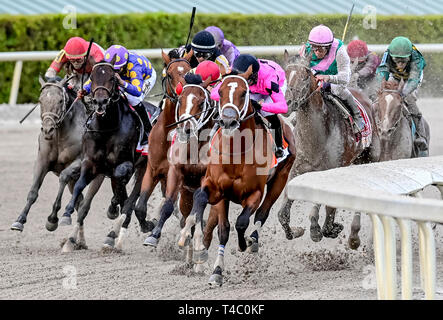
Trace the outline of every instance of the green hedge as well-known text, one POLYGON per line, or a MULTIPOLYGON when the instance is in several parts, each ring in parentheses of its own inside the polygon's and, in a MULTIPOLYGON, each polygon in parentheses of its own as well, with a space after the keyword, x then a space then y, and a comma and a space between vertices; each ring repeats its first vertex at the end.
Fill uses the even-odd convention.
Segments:
MULTIPOLYGON (((190 14, 147 13, 146 14, 110 15, 87 14, 77 16, 77 29, 63 29, 64 15, 14 16, 0 15, 0 51, 30 51, 61 50, 69 37, 80 36, 88 39, 92 38, 105 49, 112 44, 122 44, 129 48, 160 48, 177 47, 185 42, 188 33, 190 14)), ((339 39, 341 39, 347 15, 290 15, 286 16, 266 15, 251 15, 231 14, 227 15, 201 14, 197 13, 193 29, 194 33, 210 25, 218 25, 224 32, 226 37, 238 46, 261 45, 298 45, 305 41, 311 28, 321 23, 329 26, 339 39)), ((349 42, 355 35, 369 43, 389 43, 392 38, 399 35, 407 36, 420 48, 419 43, 443 43, 443 16, 377 16, 377 29, 364 29, 363 24, 364 16, 352 16, 345 42, 349 42)), ((36 101, 39 93, 38 74, 44 74, 51 61, 24 62, 18 102, 23 103, 36 101)), ((443 54, 425 55, 428 65, 425 71, 425 83, 422 90, 429 94, 436 94, 442 89, 439 83, 439 75, 443 69, 443 54)), ((14 66, 14 62, 1 62, 0 67, 0 104, 8 101, 14 66)), ((153 61, 160 79, 162 62, 157 59, 153 61)))

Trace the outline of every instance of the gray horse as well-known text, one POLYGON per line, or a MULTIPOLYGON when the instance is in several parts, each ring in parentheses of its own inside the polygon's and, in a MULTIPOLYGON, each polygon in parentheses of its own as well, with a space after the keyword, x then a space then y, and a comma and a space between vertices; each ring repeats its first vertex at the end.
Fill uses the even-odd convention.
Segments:
MULTIPOLYGON (((371 145, 368 140, 363 144, 363 139, 357 140, 349 121, 345 119, 342 112, 334 105, 324 99, 317 86, 317 82, 309 66, 309 59, 297 56, 289 58, 289 53, 285 51, 284 60, 286 75, 288 82, 288 88, 285 96, 291 111, 295 112, 296 116, 293 122, 296 141, 296 158, 291 174, 290 180, 297 174, 313 171, 320 171, 349 165, 361 162, 371 162, 378 161, 380 153, 380 145, 370 101, 357 91, 351 90, 352 94, 361 102, 367 113, 373 129, 371 145)), ((322 229, 318 224, 320 204, 315 204, 309 216, 311 223, 310 231, 312 240, 317 242, 321 240, 323 236, 335 239, 343 229, 343 225, 334 222, 336 209, 326 206, 326 218, 322 229)), ((287 239, 292 239, 303 235, 305 229, 289 227, 290 211, 293 201, 288 199, 285 192, 284 204, 279 211, 279 220, 286 234, 287 239)), ((360 214, 357 213, 351 226, 351 234, 349 240, 350 247, 356 249, 361 244, 358 235, 360 227, 360 214)))
MULTIPOLYGON (((84 104, 75 98, 75 92, 68 88, 68 83, 73 79, 53 80, 46 82, 40 77, 41 90, 39 101, 42 125, 38 140, 39 146, 37 159, 34 165, 34 172, 32 186, 28 194, 26 206, 11 227, 12 230, 23 231, 30 208, 37 199, 39 190, 47 173, 52 172, 59 177, 59 190, 50 215, 45 227, 50 231, 56 230, 58 226, 58 219, 57 214, 61 206, 61 201, 64 190, 67 184, 72 194, 74 185, 80 174, 82 136, 84 131, 84 127, 87 117, 87 113, 84 104)), ((116 212, 115 205, 111 204, 109 211, 116 212)), ((82 195, 76 203, 76 208, 83 199, 82 195)), ((86 199, 90 197, 89 190, 86 199)))

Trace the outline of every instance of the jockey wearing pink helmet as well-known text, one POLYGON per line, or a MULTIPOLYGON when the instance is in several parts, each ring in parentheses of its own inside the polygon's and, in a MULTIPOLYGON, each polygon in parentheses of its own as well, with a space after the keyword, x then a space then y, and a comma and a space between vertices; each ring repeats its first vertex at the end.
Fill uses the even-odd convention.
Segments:
POLYGON ((347 87, 351 77, 350 60, 347 51, 341 40, 334 38, 333 32, 326 25, 318 25, 312 29, 309 35, 308 41, 302 49, 300 54, 304 56, 311 56, 310 61, 310 66, 318 81, 322 82, 322 87, 324 91, 330 91, 342 100, 346 102, 352 112, 355 123, 361 132, 364 128, 365 124, 359 110, 357 102, 347 87))

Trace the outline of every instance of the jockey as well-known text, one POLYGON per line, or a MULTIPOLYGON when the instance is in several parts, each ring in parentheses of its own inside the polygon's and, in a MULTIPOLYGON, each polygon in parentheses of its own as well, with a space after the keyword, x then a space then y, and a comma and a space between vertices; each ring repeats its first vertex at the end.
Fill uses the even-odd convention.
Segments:
POLYGON ((364 89, 367 85, 375 76, 376 70, 381 60, 378 55, 374 52, 369 52, 366 42, 359 40, 352 40, 347 46, 347 52, 349 56, 352 65, 356 64, 355 70, 352 70, 353 74, 352 72, 350 83, 355 81, 360 89, 364 89))
POLYGON ((359 131, 363 130, 365 126, 364 120, 361 115, 356 101, 352 94, 347 87, 349 82, 351 73, 350 66, 350 60, 345 48, 341 40, 335 38, 331 30, 326 25, 320 25, 313 28, 309 35, 308 41, 302 50, 302 55, 307 56, 312 53, 312 58, 310 64, 311 68, 316 75, 317 80, 321 81, 323 90, 331 90, 332 93, 347 103, 352 112, 354 121, 359 131))
MULTIPOLYGON (((121 90, 124 91, 130 105, 136 110, 142 121, 144 129, 143 138, 136 151, 142 152, 143 156, 148 154, 148 134, 152 128, 145 108, 143 104, 144 99, 154 86, 156 81, 156 73, 150 61, 145 57, 134 52, 130 52, 124 47, 120 45, 113 45, 106 50, 104 61, 111 63, 115 55, 117 57, 114 65, 115 75, 121 87, 121 90)), ((91 80, 88 80, 84 87, 85 91, 89 93, 90 91, 91 80)))
POLYGON ((425 60, 421 54, 408 38, 400 36, 393 39, 384 54, 380 65, 377 69, 377 79, 380 84, 383 79, 388 80, 402 81, 402 79, 406 82, 402 90, 401 94, 414 121, 416 128, 417 137, 414 141, 418 148, 423 151, 429 149, 425 137, 426 136, 423 122, 421 121, 422 115, 416 103, 418 90, 421 84, 423 77, 423 70, 426 65, 425 60))
MULTIPOLYGON (((278 64, 271 60, 257 59, 252 55, 248 54, 240 54, 234 62, 232 69, 240 73, 245 73, 252 64, 252 73, 248 80, 251 100, 255 101, 254 105, 259 111, 271 124, 271 128, 275 130, 275 138, 276 148, 275 154, 279 159, 285 155, 285 150, 283 149, 282 132, 281 124, 277 114, 288 112, 288 106, 285 99, 285 93, 287 86, 285 72, 278 64)), ((218 86, 211 93, 211 99, 219 101, 220 97, 218 91, 218 86)))
POLYGON ((216 46, 220 51, 227 59, 229 63, 230 66, 232 66, 234 61, 240 54, 240 53, 236 46, 231 42, 225 39, 223 31, 219 28, 215 26, 211 26, 204 29, 209 32, 213 35, 216 45, 216 46))
MULTIPOLYGON (((220 51, 216 46, 214 38, 210 32, 204 30, 197 33, 192 40, 191 45, 186 48, 187 53, 192 47, 194 54, 190 62, 192 68, 196 68, 198 64, 206 60, 214 61, 219 67, 221 75, 224 75, 230 72, 230 65, 227 59, 220 51)), ((180 48, 183 53, 184 47, 180 48)))
MULTIPOLYGON (((61 71, 62 67, 66 67, 69 73, 75 72, 79 74, 83 74, 83 70, 82 68, 87 52, 89 46, 89 42, 79 37, 72 37, 67 42, 64 48, 60 51, 47 70, 45 74, 45 78, 48 79, 56 77, 57 73, 61 71)), ((89 75, 91 73, 93 65, 100 61, 102 61, 104 57, 104 51, 97 43, 92 43, 88 60, 85 67, 85 73, 89 75)))

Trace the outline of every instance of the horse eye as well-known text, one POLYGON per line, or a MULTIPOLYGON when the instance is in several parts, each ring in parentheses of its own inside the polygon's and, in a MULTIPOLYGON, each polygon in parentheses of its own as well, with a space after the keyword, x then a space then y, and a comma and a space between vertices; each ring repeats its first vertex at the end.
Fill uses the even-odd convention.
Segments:
POLYGON ((243 99, 246 95, 246 91, 242 93, 241 96, 243 99))

